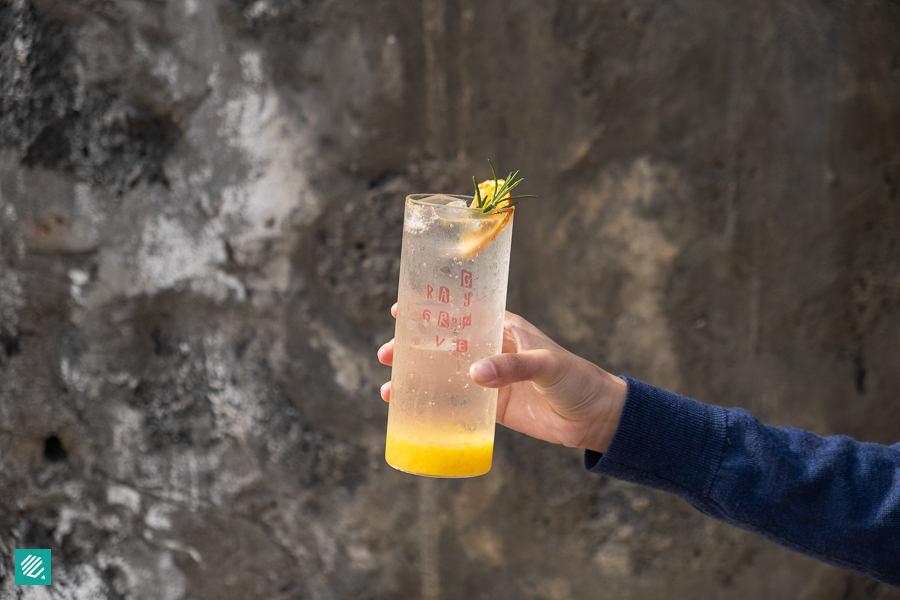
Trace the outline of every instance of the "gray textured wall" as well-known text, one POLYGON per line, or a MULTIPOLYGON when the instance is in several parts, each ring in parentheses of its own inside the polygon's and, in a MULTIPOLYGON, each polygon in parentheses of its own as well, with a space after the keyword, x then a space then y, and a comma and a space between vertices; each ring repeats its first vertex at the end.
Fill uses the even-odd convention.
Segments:
POLYGON ((493 472, 475 480, 435 482, 387 469, 382 458, 386 409, 376 391, 388 375, 373 353, 393 332, 388 310, 396 291, 403 196, 418 191, 467 192, 489 156, 504 170, 520 168, 539 201, 523 203, 517 215, 508 304, 569 348, 603 365, 710 402, 748 408, 765 421, 893 444, 900 438, 900 9, 898 1, 554 0, 347 0, 1 0, 0 19, 0 598, 48 598, 44 588, 13 587, 10 556, 16 546, 54 549, 54 598, 215 599, 347 598, 504 599, 657 598, 900 599, 898 591, 815 562, 702 516, 676 498, 582 472, 580 453, 500 430, 493 472))

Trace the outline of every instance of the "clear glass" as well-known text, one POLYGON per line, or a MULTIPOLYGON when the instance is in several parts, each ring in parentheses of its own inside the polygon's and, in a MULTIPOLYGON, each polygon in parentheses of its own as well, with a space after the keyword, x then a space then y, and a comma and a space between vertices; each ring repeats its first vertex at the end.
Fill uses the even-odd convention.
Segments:
POLYGON ((397 313, 385 460, 393 467, 405 472, 434 477, 469 477, 484 474, 491 469, 498 390, 477 386, 467 374, 471 363, 501 352, 512 229, 513 210, 499 215, 482 216, 480 209, 466 208, 464 196, 420 194, 407 197, 404 220, 397 313))

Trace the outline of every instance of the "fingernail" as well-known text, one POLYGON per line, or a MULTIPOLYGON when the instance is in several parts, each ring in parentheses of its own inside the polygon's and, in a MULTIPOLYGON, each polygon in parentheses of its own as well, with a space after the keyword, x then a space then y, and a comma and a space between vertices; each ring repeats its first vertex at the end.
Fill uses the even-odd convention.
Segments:
POLYGON ((495 366, 489 360, 481 360, 474 363, 470 368, 470 374, 476 382, 486 384, 494 382, 497 378, 498 375, 495 366))
POLYGON ((390 385, 390 382, 387 382, 383 384, 380 389, 382 395, 384 395, 387 389, 389 389, 390 385))

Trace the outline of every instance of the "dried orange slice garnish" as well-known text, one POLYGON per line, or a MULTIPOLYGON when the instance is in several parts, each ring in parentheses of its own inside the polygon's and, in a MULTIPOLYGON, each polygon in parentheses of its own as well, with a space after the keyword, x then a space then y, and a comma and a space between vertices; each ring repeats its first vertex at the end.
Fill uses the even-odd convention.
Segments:
MULTIPOLYGON (((478 191, 485 204, 490 204, 494 197, 495 192, 502 189, 505 183, 504 179, 485 180, 477 186, 478 191)), ((503 197, 498 201, 497 208, 501 208, 506 206, 510 203, 511 192, 507 191, 503 197)))
POLYGON ((523 180, 517 178, 519 171, 512 172, 504 179, 499 178, 492 162, 488 160, 494 179, 486 180, 479 184, 473 179, 476 189, 475 195, 469 203, 469 207, 481 209, 481 215, 470 219, 470 226, 462 237, 460 246, 463 256, 470 257, 478 253, 495 238, 512 217, 516 200, 537 197, 532 195, 521 195, 513 196, 512 192, 523 180))
MULTIPOLYGON (((509 221, 515 209, 509 206, 511 193, 507 192, 503 198, 499 200, 496 206, 497 209, 506 208, 502 211, 502 215, 494 213, 473 220, 472 228, 462 235, 460 249, 463 256, 468 258, 477 254, 500 233, 503 228, 509 221)), ((485 203, 490 203, 493 199, 495 191, 502 188, 504 180, 486 180, 478 185, 478 192, 485 203)))

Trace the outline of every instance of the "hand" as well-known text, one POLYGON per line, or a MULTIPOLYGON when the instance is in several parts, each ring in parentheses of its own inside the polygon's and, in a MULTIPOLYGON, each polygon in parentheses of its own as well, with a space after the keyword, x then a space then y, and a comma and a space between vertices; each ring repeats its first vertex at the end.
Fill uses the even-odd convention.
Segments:
MULTIPOLYGON (((517 315, 507 312, 505 316, 502 353, 477 362, 470 367, 470 376, 476 384, 499 389, 497 423, 539 439, 568 446, 605 452, 616 430, 627 393, 627 382, 566 351, 535 327, 517 315)), ((378 359, 385 365, 392 365, 394 343, 392 339, 378 351, 378 359)), ((390 401, 390 382, 381 387, 381 394, 385 401, 390 401)), ((397 304, 390 310, 396 318, 397 304)))

